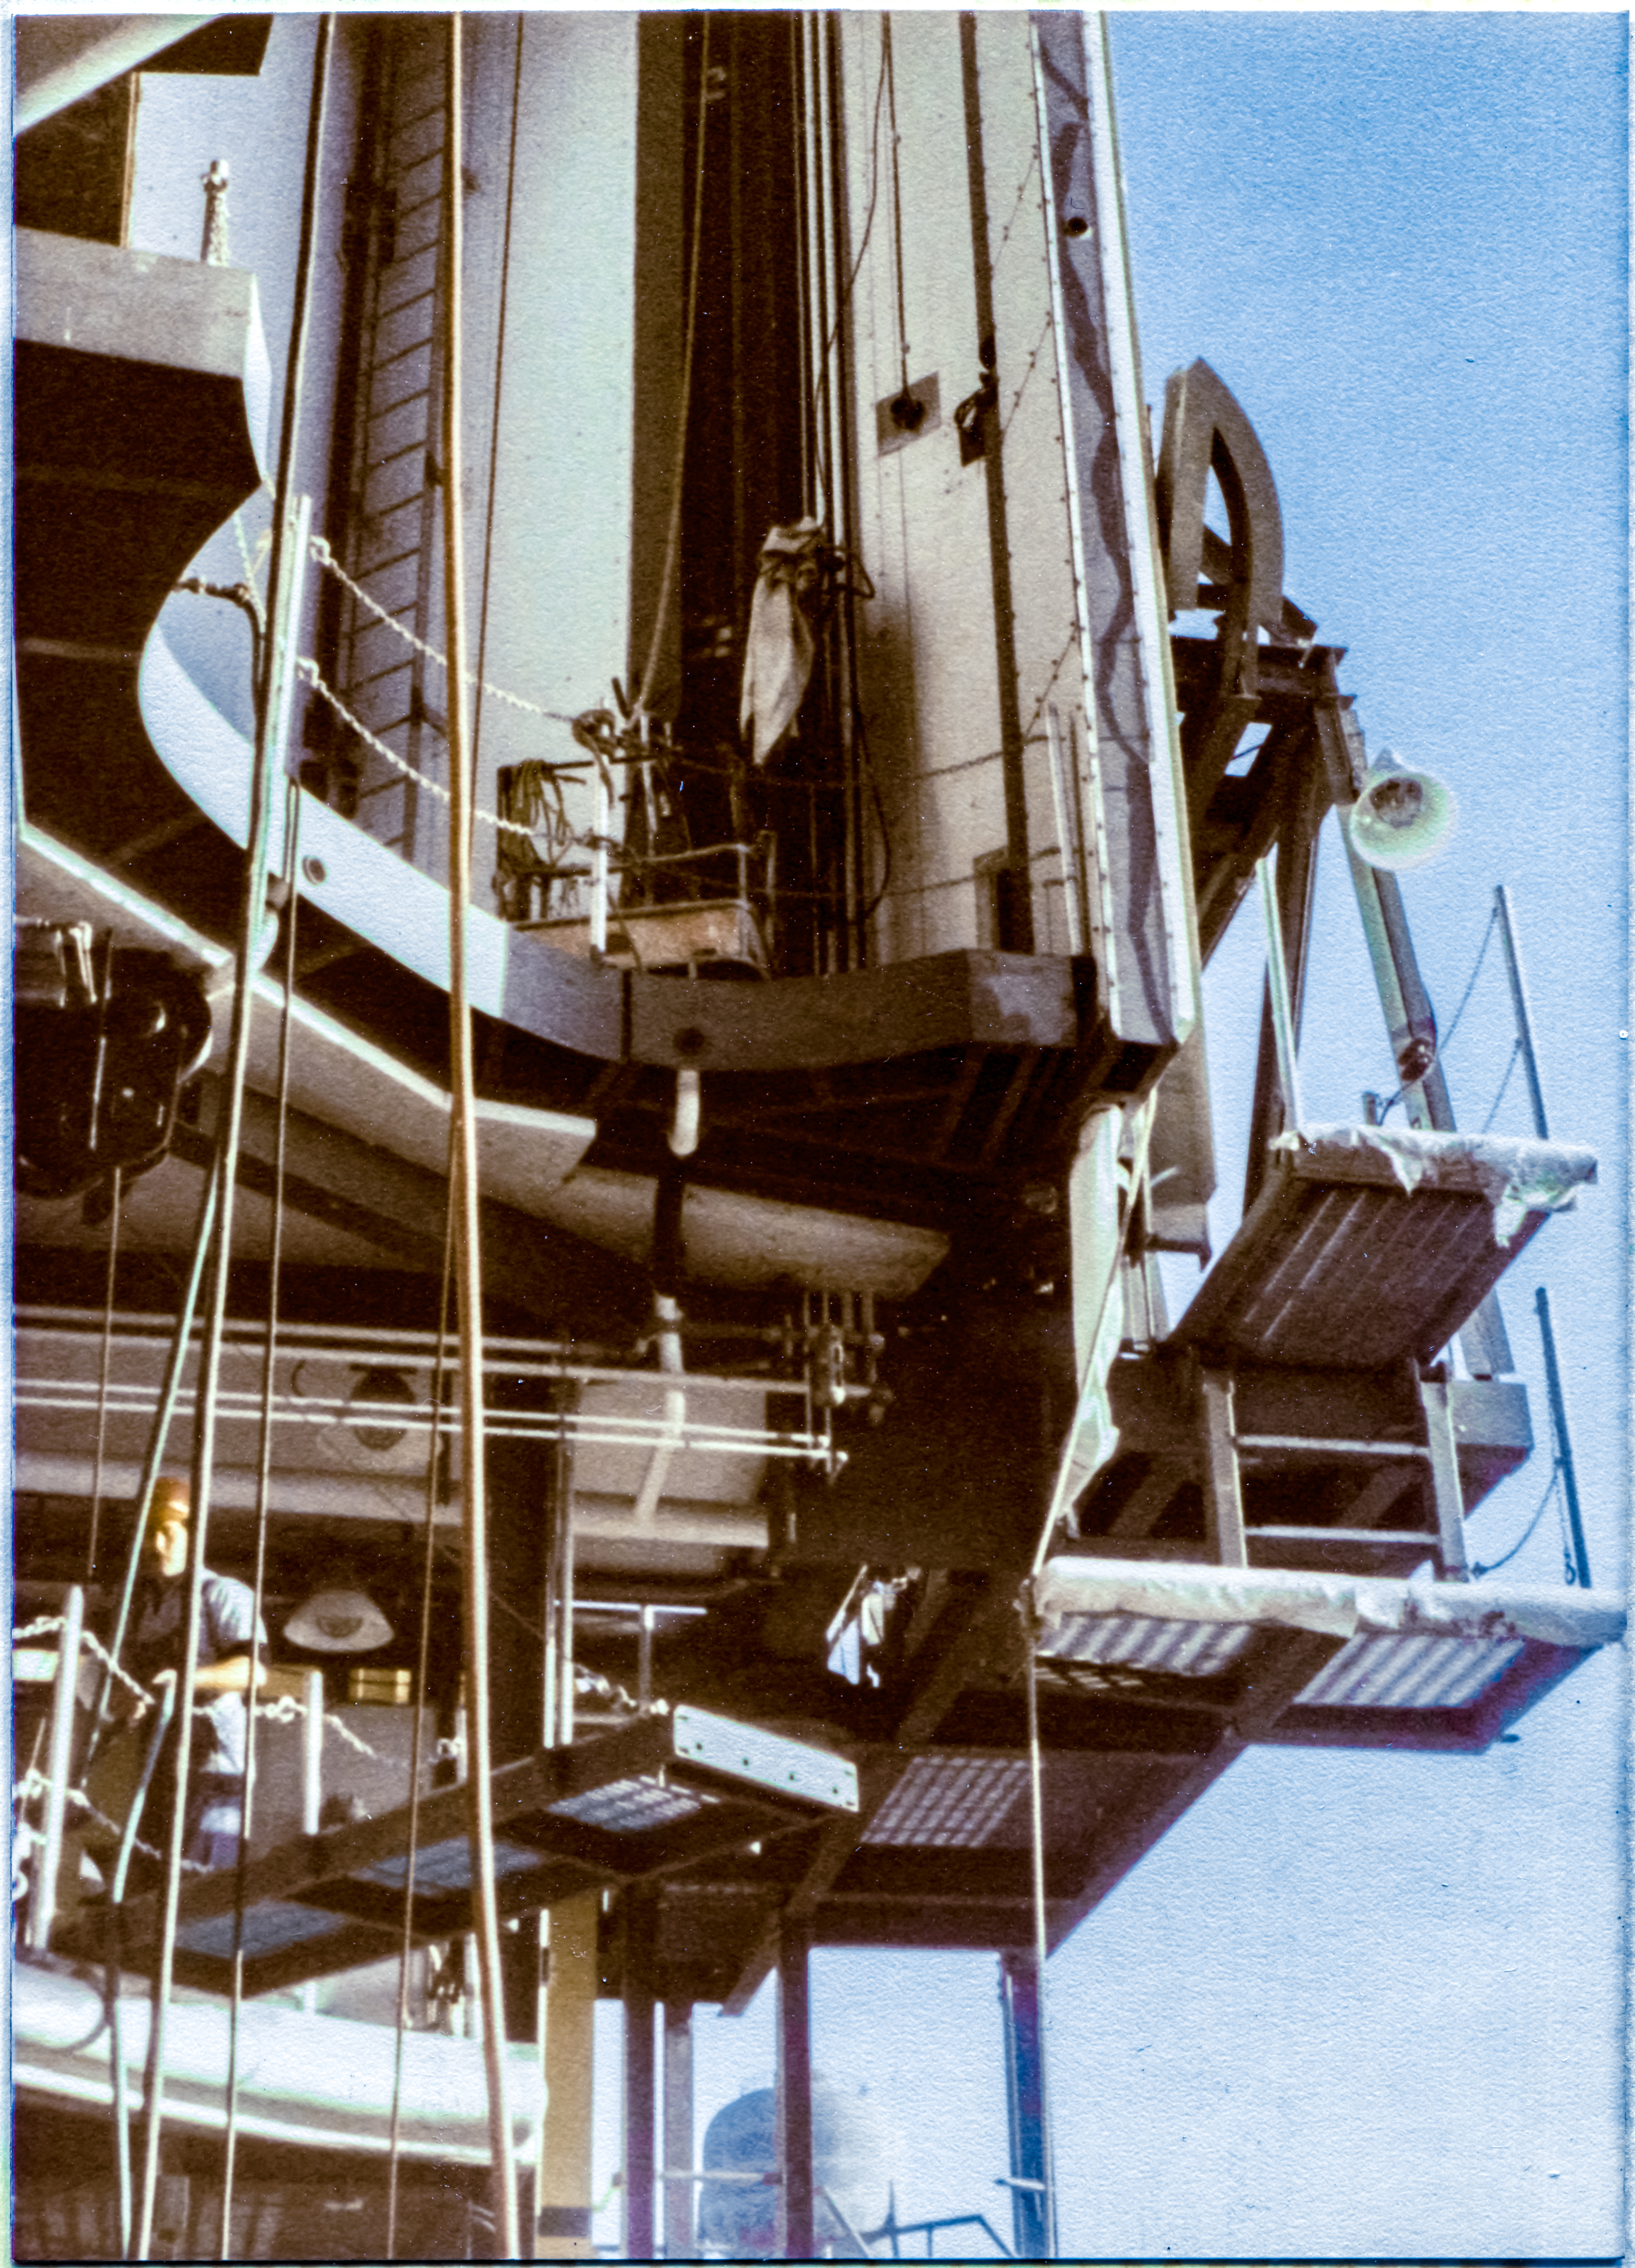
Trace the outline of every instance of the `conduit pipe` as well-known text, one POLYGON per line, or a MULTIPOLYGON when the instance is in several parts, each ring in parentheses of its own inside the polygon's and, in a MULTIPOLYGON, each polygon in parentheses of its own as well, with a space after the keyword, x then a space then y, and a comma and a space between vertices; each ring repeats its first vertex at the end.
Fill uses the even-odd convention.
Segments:
POLYGON ((462 22, 458 12, 446 18, 446 119, 442 186, 444 290, 443 483, 450 805, 449 867, 451 1070, 455 1273, 459 1332, 465 1646, 468 1699, 468 1791, 472 1911, 480 1974, 496 2250, 505 2260, 520 2255, 519 2220, 506 2101, 505 2035, 491 1808, 482 1286, 475 1083, 468 953, 473 814, 464 585, 462 425, 463 122, 462 22))

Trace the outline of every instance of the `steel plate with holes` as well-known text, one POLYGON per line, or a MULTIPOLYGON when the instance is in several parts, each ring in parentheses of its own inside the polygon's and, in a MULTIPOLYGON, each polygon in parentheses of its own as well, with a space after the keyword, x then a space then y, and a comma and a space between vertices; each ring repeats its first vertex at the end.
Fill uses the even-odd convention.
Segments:
POLYGON ((674 1712, 673 1720, 675 1756, 730 1778, 762 1788, 853 1811, 859 1808, 856 1768, 847 1761, 814 1747, 684 1705, 674 1712))

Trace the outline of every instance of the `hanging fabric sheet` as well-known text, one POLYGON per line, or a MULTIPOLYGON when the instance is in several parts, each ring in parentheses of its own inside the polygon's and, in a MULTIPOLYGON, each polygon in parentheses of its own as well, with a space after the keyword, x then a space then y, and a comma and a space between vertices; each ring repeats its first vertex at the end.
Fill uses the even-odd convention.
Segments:
POLYGON ((809 518, 771 528, 760 553, 746 645, 739 723, 756 766, 763 766, 792 725, 810 678, 816 647, 806 604, 822 583, 824 543, 819 521, 809 518))

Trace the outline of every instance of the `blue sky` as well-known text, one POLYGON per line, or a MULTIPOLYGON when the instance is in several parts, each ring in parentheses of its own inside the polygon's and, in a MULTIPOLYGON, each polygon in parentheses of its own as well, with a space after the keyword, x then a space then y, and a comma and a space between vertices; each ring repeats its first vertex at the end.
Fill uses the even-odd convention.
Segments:
MULTIPOLYGON (((1340 674, 1370 740, 1443 773, 1461 800, 1449 850, 1403 884, 1423 969, 1446 1027, 1469 976, 1498 881, 1510 885, 1523 941, 1552 1130, 1600 1150, 1601 1188, 1543 1232, 1506 1281, 1506 1319, 1545 1435, 1532 1287, 1549 1285, 1567 1382, 1596 1586, 1625 1580, 1626 1310, 1625 19, 1608 14, 1175 13, 1119 13, 1112 33, 1146 394, 1160 415, 1166 372, 1203 354, 1238 394, 1266 446, 1285 508, 1288 590, 1348 653, 1340 674)), ((1064 2249, 1106 2257, 1586 2256, 1620 2250, 1624 1656, 1596 1660, 1525 1719, 1520 1741, 1477 1759, 1258 1752, 1234 1767, 1052 1961, 1050 2043, 1064 2249)), ((1006 2229, 1001 2047, 991 1961, 820 1953, 814 1962, 816 2061, 870 2094, 906 2137, 899 2200, 905 2213, 984 2210, 1006 2229)), ((1320 868, 1316 944, 1301 1059, 1308 1119, 1355 1117, 1362 1090, 1395 1085, 1343 858, 1330 831, 1320 868)), ((1223 1185, 1213 1223, 1218 1249, 1236 1216, 1263 959, 1253 917, 1223 944, 1205 989, 1223 1185)), ((1461 1123, 1482 1124, 1513 1043, 1503 968, 1492 946, 1446 1062, 1461 1123)), ((773 2069, 770 1992, 739 2021, 699 2012, 699 2121, 773 2069)), ((1549 1476, 1537 1456, 1472 1521, 1477 1557, 1496 1558, 1522 1531, 1549 1476)), ((609 2009, 600 2071, 604 2177, 616 2161, 617 2012, 609 2009)), ((1559 1581, 1560 1539, 1552 1509, 1507 1577, 1559 1581)), ((1499 1131, 1530 1130, 1519 1072, 1493 1121, 1499 1131)))

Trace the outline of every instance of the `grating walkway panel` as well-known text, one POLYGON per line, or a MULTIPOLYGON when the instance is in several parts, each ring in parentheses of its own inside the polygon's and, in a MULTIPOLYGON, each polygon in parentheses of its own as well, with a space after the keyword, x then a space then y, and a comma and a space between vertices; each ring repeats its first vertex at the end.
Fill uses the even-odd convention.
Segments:
POLYGON ((1462 1706, 1487 1690, 1523 1652, 1523 1641, 1464 1639, 1424 1635, 1374 1636, 1354 1637, 1296 1697, 1295 1705, 1366 1706, 1397 1708, 1447 1708, 1462 1706))
POLYGON ((980 1847, 994 1838, 1026 1790, 1029 1768, 1024 1760, 979 1756, 921 1756, 910 1764, 861 1838, 865 1843, 911 1847, 980 1847))

